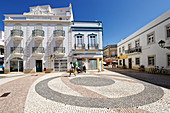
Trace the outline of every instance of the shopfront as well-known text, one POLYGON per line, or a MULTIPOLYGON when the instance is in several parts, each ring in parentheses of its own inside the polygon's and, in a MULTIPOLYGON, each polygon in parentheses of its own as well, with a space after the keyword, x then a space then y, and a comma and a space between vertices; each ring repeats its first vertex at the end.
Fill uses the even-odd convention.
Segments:
POLYGON ((17 57, 12 59, 10 61, 10 72, 23 72, 23 59, 17 57))

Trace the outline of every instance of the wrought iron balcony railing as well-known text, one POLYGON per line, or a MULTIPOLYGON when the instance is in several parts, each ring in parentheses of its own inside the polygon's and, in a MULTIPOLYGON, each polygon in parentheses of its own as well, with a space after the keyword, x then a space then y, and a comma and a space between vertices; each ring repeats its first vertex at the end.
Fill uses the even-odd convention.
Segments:
POLYGON ((65 47, 54 47, 54 52, 57 53, 65 53, 65 47))
POLYGON ((56 37, 58 37, 63 36, 64 38, 65 34, 65 31, 63 30, 54 30, 53 32, 53 36, 56 37))
POLYGON ((32 53, 44 53, 44 47, 32 47, 32 53))
POLYGON ((39 29, 36 29, 32 31, 32 37, 40 36, 44 37, 44 31, 39 29))
POLYGON ((96 44, 88 44, 88 49, 98 49, 98 46, 100 45, 96 44))
POLYGON ((23 53, 23 48, 21 47, 11 47, 11 53, 23 53))
POLYGON ((131 54, 129 53, 140 52, 138 53, 142 52, 142 47, 141 46, 137 46, 139 47, 132 48, 128 50, 125 50, 125 54, 131 54))
POLYGON ((75 49, 85 49, 85 44, 74 44, 75 49))
POLYGON ((23 35, 23 31, 18 29, 15 29, 11 30, 11 37, 18 36, 22 37, 23 35))

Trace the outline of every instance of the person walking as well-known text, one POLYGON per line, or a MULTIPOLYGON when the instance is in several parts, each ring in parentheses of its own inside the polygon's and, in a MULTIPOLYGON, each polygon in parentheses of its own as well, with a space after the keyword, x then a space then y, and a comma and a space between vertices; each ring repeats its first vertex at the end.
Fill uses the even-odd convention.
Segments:
POLYGON ((83 70, 86 74, 86 67, 84 63, 83 64, 83 70))
POLYGON ((74 71, 74 64, 73 66, 72 62, 70 62, 70 71, 69 78, 71 75, 72 72, 76 77, 76 75, 74 71))

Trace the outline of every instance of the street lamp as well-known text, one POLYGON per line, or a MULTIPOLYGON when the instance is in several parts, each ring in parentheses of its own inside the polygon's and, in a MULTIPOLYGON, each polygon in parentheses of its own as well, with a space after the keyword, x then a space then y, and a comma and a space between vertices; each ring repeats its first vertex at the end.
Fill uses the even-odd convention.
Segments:
POLYGON ((170 49, 170 46, 165 46, 165 41, 161 40, 158 42, 158 43, 161 48, 165 48, 170 49))

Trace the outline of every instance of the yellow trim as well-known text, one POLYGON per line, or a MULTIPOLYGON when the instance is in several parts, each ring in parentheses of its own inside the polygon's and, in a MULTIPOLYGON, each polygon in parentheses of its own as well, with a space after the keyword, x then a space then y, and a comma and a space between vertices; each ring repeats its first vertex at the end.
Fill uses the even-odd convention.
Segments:
POLYGON ((98 51, 98 49, 90 49, 87 51, 98 51))
POLYGON ((99 71, 99 58, 97 58, 97 68, 99 71))
POLYGON ((117 57, 119 59, 126 59, 127 57, 127 55, 122 55, 117 57))
POLYGON ((85 49, 77 49, 74 51, 85 51, 85 49))

